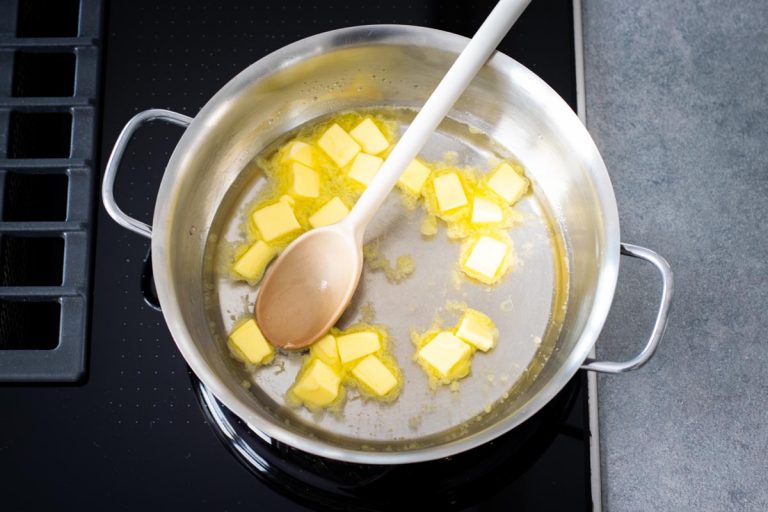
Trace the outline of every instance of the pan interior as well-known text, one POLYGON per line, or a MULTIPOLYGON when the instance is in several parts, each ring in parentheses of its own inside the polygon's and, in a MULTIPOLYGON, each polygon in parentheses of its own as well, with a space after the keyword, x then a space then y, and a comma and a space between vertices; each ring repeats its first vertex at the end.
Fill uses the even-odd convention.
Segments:
MULTIPOLYGON (((342 328, 364 320, 386 326, 391 337, 392 352, 403 372, 404 384, 400 398, 390 405, 360 398, 354 390, 348 393, 342 414, 317 413, 285 406, 284 396, 301 366, 302 354, 279 354, 270 366, 247 370, 235 361, 226 362, 252 398, 288 427, 312 436, 356 449, 397 450, 422 448, 480 430, 514 410, 519 393, 532 384, 556 346, 566 308, 568 276, 564 234, 536 180, 538 169, 525 167, 534 189, 515 208, 524 214, 524 221, 509 231, 516 253, 517 264, 499 284, 490 288, 458 276, 459 242, 448 240, 442 228, 435 238, 425 239, 419 234, 423 210, 407 211, 397 191, 392 193, 368 230, 365 243, 376 243, 379 252, 393 262, 400 255, 411 255, 417 266, 412 276, 397 284, 388 281, 382 273, 366 270, 351 305, 339 323, 342 328), (457 391, 445 386, 431 390, 426 375, 413 359, 415 349, 409 338, 412 328, 422 332, 439 320, 447 327, 456 324, 459 302, 484 312, 496 321, 500 334, 498 346, 489 353, 478 352, 473 358, 471 376, 461 380, 457 391)), ((250 207, 267 183, 256 161, 272 152, 299 128, 294 127, 262 149, 258 156, 245 165, 225 195, 215 215, 207 241, 204 274, 208 325, 225 358, 229 358, 225 346, 226 334, 237 320, 252 313, 258 289, 230 279, 226 268, 232 246, 243 241, 242 227, 250 207)), ((506 147, 475 126, 476 118, 455 111, 432 137, 421 153, 424 160, 443 160, 447 152, 454 152, 456 165, 486 169, 491 158, 517 159, 506 147)), ((409 109, 390 106, 366 109, 397 119, 403 130, 415 114, 409 109)), ((307 121, 314 124, 325 116, 307 121)))
POLYGON ((354 322, 369 301, 374 305, 377 321, 390 327, 396 357, 407 378, 402 396, 390 406, 349 399, 342 416, 315 415, 284 407, 282 393, 292 380, 299 361, 289 358, 252 374, 230 356, 224 340, 234 317, 248 313, 256 291, 220 280, 215 256, 222 239, 234 239, 232 228, 242 219, 243 208, 265 183, 253 159, 301 125, 339 112, 369 108, 414 109, 422 105, 467 41, 457 36, 418 27, 378 26, 351 28, 316 36, 285 48, 248 67, 220 90, 195 117, 174 151, 163 178, 153 220, 153 268, 164 315, 180 351, 193 370, 222 403, 264 435, 318 455, 359 462, 403 463, 450 455, 497 437, 531 416, 572 378, 596 340, 612 298, 618 270, 619 233, 616 206, 605 166, 591 138, 565 102, 532 72, 498 53, 480 71, 424 151, 425 158, 440 158, 446 149, 455 150, 462 161, 483 166, 491 153, 520 160, 533 184, 533 192, 517 206, 530 219, 511 231, 521 265, 492 291, 465 284, 457 291, 451 287, 459 248, 441 235, 429 242, 422 241, 417 229, 419 217, 405 215, 395 193, 368 235, 380 239, 380 251, 390 258, 409 253, 416 261, 416 274, 398 286, 392 286, 379 274, 368 274, 345 322, 354 322), (408 330, 428 328, 435 314, 443 314, 448 326, 454 319, 440 309, 450 299, 460 300, 491 315, 502 330, 499 346, 490 354, 475 354, 472 375, 462 381, 458 392, 429 390, 421 370, 414 365, 408 330), (535 335, 543 338, 540 347, 533 343, 535 335))

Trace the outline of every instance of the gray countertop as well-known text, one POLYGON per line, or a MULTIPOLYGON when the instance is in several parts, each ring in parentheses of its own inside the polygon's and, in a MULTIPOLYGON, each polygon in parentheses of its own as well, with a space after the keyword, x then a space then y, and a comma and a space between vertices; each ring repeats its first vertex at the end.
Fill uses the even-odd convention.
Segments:
MULTIPOLYGON (((599 377, 599 393, 604 505, 608 511, 685 510, 768 510, 768 219, 768 1, 742 0, 733 3, 699 0, 584 0, 587 124, 610 170, 619 206, 623 240, 654 248, 669 260, 675 272, 677 289, 667 334, 656 356, 647 366, 631 374, 599 377)), ((619 358, 636 352, 650 329, 661 286, 652 267, 624 259, 613 309, 598 344, 598 356, 619 358)))

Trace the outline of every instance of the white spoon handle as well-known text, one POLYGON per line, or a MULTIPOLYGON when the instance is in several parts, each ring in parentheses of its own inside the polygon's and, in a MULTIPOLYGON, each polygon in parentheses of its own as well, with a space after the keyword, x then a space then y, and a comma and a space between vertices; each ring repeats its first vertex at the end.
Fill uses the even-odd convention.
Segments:
POLYGON ((359 199, 346 220, 360 237, 374 214, 383 203, 407 165, 414 159, 443 119, 506 34, 528 5, 531 0, 500 0, 435 89, 385 161, 375 177, 359 199))

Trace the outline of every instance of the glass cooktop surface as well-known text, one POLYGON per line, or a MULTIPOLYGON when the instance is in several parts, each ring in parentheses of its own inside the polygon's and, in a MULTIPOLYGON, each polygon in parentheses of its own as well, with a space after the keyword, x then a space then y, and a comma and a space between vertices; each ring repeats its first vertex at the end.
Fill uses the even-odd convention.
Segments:
MULTIPOLYGON (((93 510, 293 510, 335 508, 371 510, 411 505, 483 510, 591 510, 587 376, 580 371, 554 400, 527 422, 492 443, 448 459, 408 466, 360 466, 317 458, 255 435, 200 386, 176 349, 161 314, 142 297, 152 283, 146 263, 148 241, 119 227, 105 214, 94 186, 92 203, 99 203, 91 230, 90 285, 87 291, 90 307, 85 370, 76 383, 0 383, 0 483, 4 510, 50 510, 65 507, 93 510)), ((353 25, 385 23, 423 25, 471 36, 495 3, 491 1, 355 2, 350 0, 262 2, 209 2, 153 1, 109 2, 83 0, 71 2, 83 16, 86 8, 98 7, 103 18, 101 37, 55 40, 72 48, 98 41, 102 49, 100 92, 89 104, 99 113, 96 146, 102 153, 93 163, 94 183, 99 183, 106 159, 122 126, 136 113, 149 108, 167 108, 193 117, 214 93, 243 68, 280 47, 315 33, 353 25)), ((576 77, 573 6, 570 0, 534 0, 499 48, 537 73, 576 109, 576 77)), ((155 122, 139 131, 127 149, 116 185, 116 200, 130 215, 149 223, 164 166, 181 134, 180 128, 155 122)), ((21 38, 20 33, 0 36, 1 43, 21 38)))

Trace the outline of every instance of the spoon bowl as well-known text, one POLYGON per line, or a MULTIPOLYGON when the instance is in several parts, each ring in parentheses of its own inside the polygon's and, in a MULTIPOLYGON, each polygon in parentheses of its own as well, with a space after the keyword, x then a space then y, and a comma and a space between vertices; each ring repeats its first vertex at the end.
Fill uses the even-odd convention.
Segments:
POLYGON ((261 285, 255 307, 256 320, 267 340, 275 346, 290 350, 302 349, 320 338, 336 323, 354 294, 362 271, 363 259, 361 246, 350 223, 343 221, 338 224, 315 229, 298 238, 276 259, 261 285))

